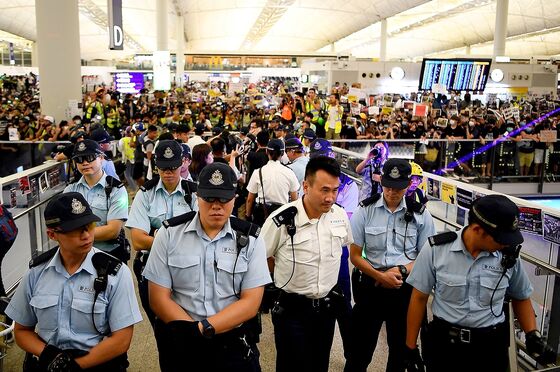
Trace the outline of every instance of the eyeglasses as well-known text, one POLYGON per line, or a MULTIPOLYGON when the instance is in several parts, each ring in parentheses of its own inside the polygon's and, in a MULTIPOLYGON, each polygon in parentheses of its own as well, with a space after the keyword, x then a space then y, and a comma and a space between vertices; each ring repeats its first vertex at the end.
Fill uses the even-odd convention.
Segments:
POLYGON ((161 172, 165 172, 168 171, 173 172, 180 168, 181 167, 167 167, 165 168, 159 168, 157 169, 161 172))
POLYGON ((216 202, 218 202, 221 204, 225 204, 231 201, 234 198, 226 198, 208 197, 200 197, 206 202, 212 204, 216 202))
POLYGON ((72 237, 79 236, 85 231, 89 232, 93 230, 95 228, 96 224, 93 222, 86 225, 76 228, 76 229, 65 232, 62 231, 57 229, 53 229, 53 231, 59 234, 60 234, 72 237))
POLYGON ((75 162, 80 164, 86 161, 86 162, 90 163, 96 160, 98 156, 98 155, 93 154, 89 154, 89 155, 78 156, 74 158, 74 160, 75 162))

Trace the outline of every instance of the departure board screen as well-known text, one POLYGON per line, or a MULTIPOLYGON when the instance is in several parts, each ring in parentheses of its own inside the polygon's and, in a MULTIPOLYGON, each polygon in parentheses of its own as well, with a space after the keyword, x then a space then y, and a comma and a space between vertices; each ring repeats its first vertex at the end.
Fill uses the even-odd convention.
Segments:
POLYGON ((491 61, 490 59, 423 59, 419 85, 419 89, 431 91, 433 84, 440 84, 445 86, 447 90, 464 91, 484 91, 489 76, 491 61))

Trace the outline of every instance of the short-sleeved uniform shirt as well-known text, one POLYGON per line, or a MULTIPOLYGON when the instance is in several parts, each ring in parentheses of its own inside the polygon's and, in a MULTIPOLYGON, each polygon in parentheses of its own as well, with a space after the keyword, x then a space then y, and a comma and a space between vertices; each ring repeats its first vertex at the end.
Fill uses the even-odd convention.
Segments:
POLYGON ((190 206, 184 198, 185 192, 179 182, 174 191, 170 193, 166 190, 161 178, 157 185, 149 190, 139 191, 133 201, 126 227, 131 228, 136 228, 144 231, 150 233, 151 229, 159 229, 163 221, 188 212, 198 210, 197 199, 195 193, 192 193, 192 201, 190 206))
MULTIPOLYGON (((68 185, 63 192, 77 192, 83 195, 91 207, 94 214, 102 220, 96 223, 99 227, 106 225, 108 220, 119 220, 126 221, 128 218, 128 195, 125 187, 113 187, 108 200, 106 195, 105 188, 107 184, 106 179, 107 175, 104 173, 100 180, 91 188, 82 176, 78 182, 68 185)), ((102 241, 94 241, 95 247, 101 250, 109 252, 115 249, 119 246, 118 242, 102 241)))
POLYGON ((281 287, 288 293, 296 293, 312 299, 324 298, 337 283, 342 251, 342 246, 347 246, 352 243, 352 233, 347 215, 343 209, 337 205, 333 205, 330 211, 321 215, 319 219, 309 219, 303 204, 303 199, 300 198, 278 209, 265 221, 261 233, 267 247, 267 257, 275 257, 274 279, 276 286, 281 287), (284 226, 279 229, 272 220, 273 216, 294 205, 298 211, 295 217, 296 233, 293 238, 293 243, 284 226), (293 276, 290 278, 293 269, 293 276))
POLYGON ((263 239, 250 236, 248 245, 237 254, 236 233, 231 227, 229 220, 214 239, 209 239, 202 228, 198 212, 190 222, 162 229, 156 235, 143 275, 149 281, 171 290, 172 299, 184 309, 195 320, 201 320, 212 316, 238 300, 235 294, 239 295, 241 291, 266 285, 271 282, 266 259, 266 254, 263 239))
POLYGON ((509 294, 512 298, 520 300, 530 298, 532 291, 532 286, 518 259, 513 268, 507 270, 504 278, 500 281, 503 269, 501 265, 502 252, 481 252, 475 260, 465 247, 461 237, 464 227, 453 242, 433 246, 426 244, 420 253, 408 278, 407 282, 421 292, 429 294, 434 289, 432 311, 434 315, 450 323, 466 327, 477 328, 488 327, 502 322, 506 319, 504 313, 499 317, 493 316, 490 308, 492 293, 496 289, 492 304, 494 314, 500 314, 505 295, 509 294))
POLYGON ((118 331, 141 321, 142 319, 136 298, 130 270, 126 265, 122 265, 116 275, 109 275, 107 289, 100 293, 94 305, 94 283, 97 273, 92 263, 92 256, 100 250, 92 248, 78 270, 70 276, 62 264, 60 252, 56 253, 51 260, 30 269, 24 277, 6 310, 7 315, 21 325, 28 327, 36 327, 36 333, 46 342, 62 349, 72 349, 89 350, 100 342, 105 337, 96 331, 92 321, 92 310, 96 328, 103 333, 118 331))
POLYGON ((262 167, 262 184, 258 169, 253 173, 246 189, 251 193, 257 194, 257 203, 263 204, 263 199, 267 204, 272 203, 284 204, 288 203, 290 192, 297 192, 300 186, 295 174, 291 169, 286 166, 282 165, 280 161, 269 160, 267 164, 262 167), (264 189, 264 200, 263 197, 263 187, 264 189))
POLYGON ((412 261, 408 257, 414 259, 429 237, 435 234, 435 229, 432 216, 427 209, 422 214, 414 213, 412 222, 407 223, 404 218, 406 211, 406 203, 403 197, 399 206, 392 213, 388 208, 382 195, 378 201, 365 207, 359 207, 352 216, 351 221, 352 231, 354 238, 354 244, 362 247, 363 251, 362 256, 376 269, 385 269, 400 265, 406 265, 412 261))
POLYGON ((289 164, 286 166, 289 168, 293 171, 300 185, 299 192, 298 191, 299 196, 303 195, 303 186, 302 186, 304 179, 306 167, 309 161, 309 157, 303 156, 299 157, 289 164))

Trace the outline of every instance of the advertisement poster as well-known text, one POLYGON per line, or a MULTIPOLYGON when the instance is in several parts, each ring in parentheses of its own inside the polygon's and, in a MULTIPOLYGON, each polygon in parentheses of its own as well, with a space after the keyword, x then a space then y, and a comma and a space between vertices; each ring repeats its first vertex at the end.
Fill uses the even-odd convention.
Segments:
POLYGON ((440 199, 440 181, 432 179, 428 179, 428 195, 429 195, 437 199, 440 199))
POLYGON ((419 116, 423 117, 427 116, 428 112, 428 106, 423 104, 416 104, 414 105, 413 116, 419 116))
POLYGON ((542 235, 543 233, 542 210, 537 208, 523 207, 519 207, 520 214, 519 219, 518 225, 520 230, 539 235, 542 235))
POLYGON ((443 183, 441 189, 441 200, 449 204, 456 204, 456 189, 455 185, 447 184, 448 183, 443 183))
POLYGON ((472 191, 468 191, 461 188, 457 188, 457 205, 462 208, 469 209, 472 203, 473 198, 473 194, 472 191))
POLYGON ((39 184, 40 192, 43 193, 49 188, 48 180, 46 172, 39 177, 39 184))
POLYGON ((31 193, 29 177, 27 176, 19 178, 18 183, 19 183, 19 187, 23 195, 25 195, 31 193))
POLYGON ((543 219, 543 225, 544 223, 543 229, 544 231, 543 236, 545 240, 552 242, 556 244, 560 244, 560 218, 555 216, 549 215, 544 212, 543 219))

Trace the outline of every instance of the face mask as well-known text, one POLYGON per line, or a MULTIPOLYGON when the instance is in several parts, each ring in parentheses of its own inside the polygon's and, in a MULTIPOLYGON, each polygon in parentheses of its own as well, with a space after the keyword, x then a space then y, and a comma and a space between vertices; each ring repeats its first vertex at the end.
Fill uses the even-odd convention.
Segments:
POLYGON ((454 126, 455 125, 457 124, 455 120, 450 120, 450 125, 454 126))
POLYGON ((471 121, 470 123, 469 121, 469 126, 471 126, 471 127, 475 125, 475 123, 471 121))
POLYGON ((525 131, 527 133, 532 133, 533 132, 533 128, 526 128, 525 131))
POLYGON ((81 120, 76 120, 75 123, 76 125, 80 125, 81 124, 81 120))
POLYGON ((508 127, 506 128, 507 132, 511 132, 515 129, 512 127, 508 127))

